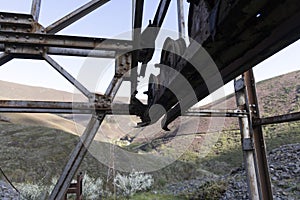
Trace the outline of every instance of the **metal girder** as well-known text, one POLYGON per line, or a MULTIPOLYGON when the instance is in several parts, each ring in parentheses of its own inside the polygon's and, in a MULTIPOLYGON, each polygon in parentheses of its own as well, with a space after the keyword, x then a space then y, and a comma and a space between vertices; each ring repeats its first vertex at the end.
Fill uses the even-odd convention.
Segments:
POLYGON ((50 47, 46 50, 49 55, 57 55, 70 56, 87 57, 106 58, 115 58, 116 54, 115 51, 96 50, 78 49, 68 48, 54 47, 50 47))
POLYGON ((45 54, 43 56, 46 61, 57 71, 64 77, 72 84, 89 99, 95 98, 94 97, 94 95, 84 86, 76 79, 70 74, 54 60, 49 56, 50 55, 45 54))
POLYGON ((132 50, 132 42, 127 40, 120 40, 112 39, 98 38, 84 37, 76 36, 54 35, 34 33, 20 33, 4 31, 0 31, 0 43, 6 44, 19 45, 36 46, 41 47, 39 46, 46 47, 60 47, 69 48, 82 49, 97 50, 120 51, 128 51, 132 50))
POLYGON ((137 78, 138 74, 137 70, 138 62, 137 56, 138 58, 138 51, 140 48, 141 31, 143 16, 144 0, 132 0, 132 17, 133 15, 132 22, 132 32, 133 50, 132 54, 131 73, 130 79, 131 85, 131 95, 135 94, 137 89, 137 78))
POLYGON ((57 21, 50 25, 46 28, 46 32, 50 34, 54 34, 65 28, 93 11, 106 3, 111 0, 91 0, 86 4, 74 11, 57 21))
POLYGON ((184 11, 183 0, 177 0, 177 6, 178 22, 178 26, 179 38, 185 38, 185 33, 186 35, 185 28, 185 24, 184 11))
POLYGON ((14 26, 22 25, 22 26, 31 28, 31 27, 33 23, 33 19, 32 15, 28 14, 16 13, 0 12, 0 23, 2 26, 5 25, 9 25, 13 27, 14 26))
MULTIPOLYGON (((239 124, 241 132, 241 136, 243 149, 243 154, 246 172, 247 178, 248 191, 249 195, 249 199, 254 200, 258 200, 260 196, 259 191, 258 177, 255 164, 255 153, 253 149, 247 148, 243 148, 247 145, 244 142, 253 140, 253 135, 251 131, 250 132, 251 124, 251 123, 248 115, 247 117, 239 118, 239 124)), ((245 87, 241 88, 240 87, 236 87, 236 82, 241 79, 235 79, 235 88, 236 100, 238 108, 241 109, 249 111, 248 108, 248 100, 246 95, 246 91, 245 87)), ((240 78, 243 79, 243 77, 240 78)))
POLYGON ((40 12, 41 4, 41 0, 32 0, 31 15, 32 15, 34 20, 37 21, 38 21, 40 12))
POLYGON ((291 113, 282 115, 269 117, 263 118, 254 118, 253 120, 253 124, 254 126, 263 125, 273 124, 278 123, 282 123, 296 121, 300 120, 300 112, 294 112, 296 113, 291 113))
POLYGON ((159 6, 157 10, 154 18, 152 24, 152 26, 157 27, 161 27, 165 17, 170 4, 171 0, 161 0, 159 6))
POLYGON ((270 178, 267 158, 266 147, 263 133, 261 125, 253 126, 252 120, 260 118, 257 96, 256 91, 256 85, 252 69, 251 69, 244 74, 245 83, 247 96, 248 96, 249 109, 251 122, 253 134, 253 138, 254 144, 256 161, 258 182, 260 185, 259 189, 260 195, 261 200, 268 199, 270 200, 273 199, 271 183, 270 178))
POLYGON ((0 100, 0 112, 21 113, 19 112, 34 113, 55 113, 78 114, 90 114, 94 112, 105 114, 110 114, 121 115, 128 114, 128 110, 129 106, 128 104, 124 104, 118 103, 111 104, 109 100, 104 98, 98 102, 65 102, 43 101, 33 101, 11 100, 0 100))
POLYGON ((49 198, 51 200, 58 200, 63 199, 64 196, 73 178, 90 146, 103 120, 105 116, 106 115, 93 115, 84 132, 72 153, 71 154, 70 158, 63 171, 63 172, 54 188, 49 198))
POLYGON ((1 53, 0 56, 0 66, 1 66, 6 63, 13 59, 13 56, 10 54, 5 53, 1 53))
POLYGON ((217 109, 209 110, 201 109, 199 110, 189 110, 183 113, 182 116, 199 117, 244 117, 248 116, 248 113, 246 111, 238 110, 215 110, 217 109))

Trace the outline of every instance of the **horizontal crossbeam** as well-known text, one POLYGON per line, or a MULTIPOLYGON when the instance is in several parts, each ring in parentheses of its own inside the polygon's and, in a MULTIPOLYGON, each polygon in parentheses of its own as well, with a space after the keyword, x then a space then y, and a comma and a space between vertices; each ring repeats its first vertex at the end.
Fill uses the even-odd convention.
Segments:
POLYGON ((99 38, 85 37, 75 36, 57 35, 53 35, 34 33, 18 33, 14 32, 0 31, 0 43, 6 44, 17 45, 35 46, 52 47, 59 47, 79 49, 99 50, 120 51, 130 51, 132 48, 132 42, 128 40, 121 40, 113 39, 99 38))

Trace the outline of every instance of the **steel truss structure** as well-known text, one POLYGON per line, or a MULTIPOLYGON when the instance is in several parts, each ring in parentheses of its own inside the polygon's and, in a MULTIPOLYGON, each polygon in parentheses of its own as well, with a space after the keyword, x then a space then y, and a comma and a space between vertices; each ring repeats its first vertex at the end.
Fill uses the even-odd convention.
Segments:
MULTIPOLYGON (((0 66, 15 58, 33 59, 44 60, 49 64, 88 98, 90 102, 63 102, 8 100, 0 100, 0 112, 53 113, 82 114, 93 114, 80 140, 72 152, 69 160, 64 169, 62 174, 50 196, 51 200, 63 199, 74 176, 105 116, 112 113, 112 102, 120 86, 123 81, 131 81, 131 95, 136 93, 138 73, 137 68, 138 62, 147 63, 152 57, 151 51, 144 49, 138 53, 137 49, 142 49, 143 37, 147 36, 148 27, 161 27, 171 0, 161 0, 153 20, 143 33, 141 34, 144 0, 133 0, 133 32, 132 40, 124 40, 61 35, 56 33, 110 1, 108 0, 92 0, 86 4, 57 21, 47 27, 43 27, 38 21, 40 12, 41 0, 32 0, 31 14, 10 13, 0 12, 0 51, 4 52, 0 56, 0 66), (114 77, 104 95, 95 94, 90 91, 74 77, 54 60, 49 55, 62 55, 86 57, 111 58, 116 60, 114 77), (128 78, 123 76, 130 70, 128 78)), ((250 28, 256 26, 258 22, 249 17, 253 8, 259 9, 264 8, 266 1, 261 1, 257 7, 250 2, 238 0, 232 4, 225 1, 215 1, 195 0, 190 2, 193 10, 189 17, 193 26, 196 19, 205 19, 201 30, 192 30, 189 34, 205 47, 216 59, 225 82, 232 80, 238 75, 243 74, 243 78, 235 80, 235 86, 238 110, 187 110, 196 102, 188 102, 181 115, 201 117, 209 116, 214 117, 235 117, 239 118, 242 136, 242 144, 247 171, 250 199, 273 199, 267 163, 265 146, 261 126, 266 124, 286 122, 300 119, 300 113, 295 113, 267 118, 260 118, 253 74, 251 70, 254 64, 266 58, 299 38, 300 22, 299 23, 300 10, 297 1, 286 5, 295 5, 294 8, 287 7, 292 11, 284 16, 277 16, 281 19, 270 23, 271 34, 270 38, 263 34, 243 46, 228 42, 223 36, 230 33, 231 19, 240 20, 238 26, 242 27, 243 23, 249 23, 250 28), (232 45, 226 62, 216 55, 227 53, 223 51, 224 45, 232 45), (237 19, 237 15, 242 13, 239 9, 245 9, 247 20, 237 19), (201 10, 204 15, 197 18, 201 10), (223 27, 219 32, 216 27, 223 27), (209 10, 210 16, 206 15, 209 10)), ((138 103, 136 98, 132 96, 130 104, 120 104, 114 105, 113 114, 126 114, 126 110, 130 109, 130 114, 143 115, 145 111, 144 106, 138 103)), ((177 102, 166 92, 158 94, 160 99, 168 98, 172 104, 163 106, 169 107, 166 121, 170 122, 179 116, 179 109, 177 102)), ((183 0, 177 0, 179 36, 184 37, 185 29, 183 14, 183 0)), ((194 81, 198 101, 208 95, 202 82, 194 81)), ((179 71, 184 73, 190 69, 184 65, 184 61, 179 61, 179 71)), ((238 34, 249 36, 249 27, 244 27, 245 31, 238 34)), ((272 3, 273 8, 279 10, 279 3, 272 3)), ((155 42, 158 33, 150 35, 155 42)), ((268 14, 261 12, 258 16, 268 14)), ((143 69, 140 75, 144 75, 143 69)), ((217 84, 215 89, 221 86, 217 84)))

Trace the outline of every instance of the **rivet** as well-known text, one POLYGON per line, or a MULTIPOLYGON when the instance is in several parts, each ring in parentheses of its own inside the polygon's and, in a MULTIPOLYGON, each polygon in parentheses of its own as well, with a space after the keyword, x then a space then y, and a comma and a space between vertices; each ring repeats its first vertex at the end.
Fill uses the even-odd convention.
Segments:
POLYGON ((33 18, 28 18, 28 22, 29 20, 31 23, 32 19, 33 18))
POLYGON ((4 19, 4 16, 2 15, 0 15, 1 18, 4 19))
POLYGON ((26 39, 29 39, 29 36, 25 36, 26 39))
POLYGON ((19 35, 16 35, 16 38, 19 38, 19 35))
POLYGON ((18 20, 18 17, 16 16, 13 18, 16 20, 18 20))

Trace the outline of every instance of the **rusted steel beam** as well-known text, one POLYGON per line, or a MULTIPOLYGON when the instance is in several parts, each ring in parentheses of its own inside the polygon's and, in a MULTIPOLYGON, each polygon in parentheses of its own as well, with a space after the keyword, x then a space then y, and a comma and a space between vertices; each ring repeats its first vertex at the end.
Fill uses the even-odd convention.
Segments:
POLYGON ((82 114, 89 114, 94 112, 119 115, 124 115, 128 114, 129 104, 122 104, 112 103, 114 104, 109 103, 107 99, 103 99, 102 101, 96 102, 65 102, 43 101, 33 101, 11 100, 0 100, 0 112, 11 112, 11 113, 15 112, 20 113, 18 112, 37 113, 51 113, 82 114))
POLYGON ((59 47, 79 49, 99 50, 118 51, 128 51, 132 50, 132 42, 128 40, 120 40, 112 39, 98 38, 84 37, 76 36, 54 35, 34 33, 20 33, 4 31, 0 31, 0 44, 24 45, 36 47, 36 46, 41 47, 59 47))
POLYGON ((40 12, 41 4, 41 0, 32 0, 31 12, 31 16, 32 15, 34 20, 37 21, 38 21, 40 12))
POLYGON ((45 54, 43 56, 46 61, 57 71, 73 85, 89 99, 92 99, 94 96, 89 90, 76 79, 70 74, 54 60, 49 56, 50 55, 45 54))
POLYGON ((17 28, 16 26, 21 25, 21 26, 31 28, 31 27, 33 24, 33 16, 28 14, 16 13, 0 12, 0 25, 2 25, 1 29, 3 29, 3 26, 9 26, 17 28))
MULTIPOLYGON (((251 124, 249 116, 246 116, 242 118, 239 118, 239 123, 241 134, 243 154, 246 172, 247 177, 248 191, 249 195, 249 199, 253 200, 257 200, 260 198, 259 194, 259 190, 258 175, 256 170, 255 161, 255 152, 253 146, 253 135, 250 129, 251 128, 251 124)), ((245 78, 242 77, 235 79, 234 83, 236 98, 237 105, 239 109, 247 110, 247 112, 249 112, 248 101, 246 94, 246 90, 244 86, 244 79, 245 78)))
POLYGON ((115 58, 116 54, 115 51, 94 50, 80 49, 64 48, 58 47, 50 47, 47 49, 47 53, 50 55, 57 55, 70 56, 87 57, 106 58, 115 58))
POLYGON ((246 111, 238 110, 217 110, 215 109, 211 110, 207 110, 202 109, 198 110, 189 110, 183 113, 182 116, 199 117, 244 117, 248 116, 248 113, 246 111))
POLYGON ((1 66, 6 63, 13 59, 13 56, 10 54, 5 53, 1 53, 0 56, 0 66, 1 66))
POLYGON ((75 22, 93 11, 106 3, 111 0, 91 0, 86 4, 67 15, 59 20, 50 25, 46 28, 46 32, 52 34, 54 34, 65 28, 75 22))
POLYGON ((258 182, 260 185, 259 189, 260 195, 260 199, 264 200, 265 198, 270 200, 274 198, 273 197, 270 178, 267 158, 266 147, 263 133, 261 125, 253 126, 252 121, 254 119, 259 119, 260 117, 258 102, 256 91, 256 85, 252 69, 244 73, 245 85, 248 98, 249 109, 253 134, 255 153, 256 161, 256 165, 258 173, 258 182))
POLYGON ((70 156, 70 158, 65 167, 62 174, 59 179, 54 188, 49 198, 51 200, 58 200, 63 199, 64 196, 67 191, 70 184, 79 167, 87 152, 105 116, 106 115, 98 115, 100 116, 93 115, 84 132, 76 146, 72 152, 70 156))
POLYGON ((291 113, 282 115, 269 117, 263 118, 257 118, 253 119, 253 124, 254 126, 265 125, 271 124, 282 123, 296 121, 300 120, 300 112, 294 112, 296 113, 291 113))

